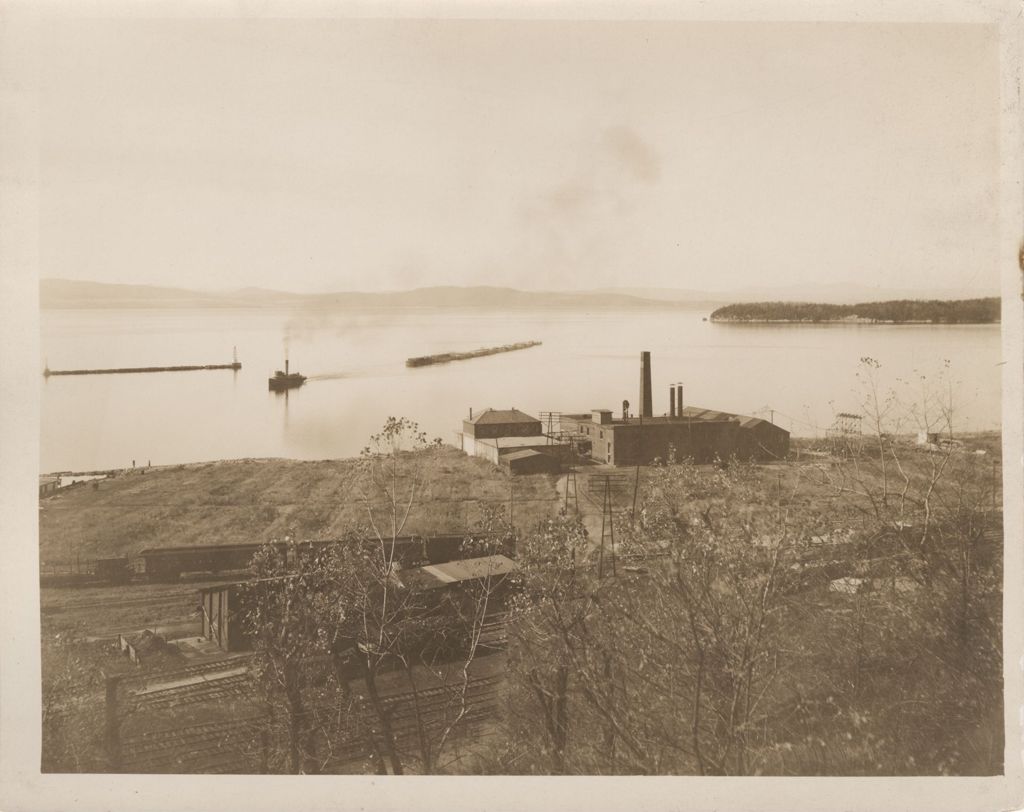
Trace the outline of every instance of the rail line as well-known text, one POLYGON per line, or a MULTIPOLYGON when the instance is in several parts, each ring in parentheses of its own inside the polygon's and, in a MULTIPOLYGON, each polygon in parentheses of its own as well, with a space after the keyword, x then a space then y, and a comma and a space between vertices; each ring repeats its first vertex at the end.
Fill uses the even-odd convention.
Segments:
MULTIPOLYGON (((261 736, 274 722, 267 714, 254 714, 239 719, 200 723, 148 732, 125 738, 122 743, 122 769, 127 772, 152 773, 182 772, 201 773, 254 773, 260 771, 263 758, 261 736)), ((465 711, 453 736, 459 741, 472 734, 494 717, 500 704, 500 688, 504 676, 500 674, 469 678, 462 696, 461 687, 441 685, 382 697, 382 704, 390 722, 396 745, 402 752, 418 747, 420 725, 428 735, 437 736, 453 719, 465 702, 465 711)), ((355 700, 349 726, 334 744, 330 764, 337 769, 364 761, 383 749, 381 722, 365 698, 359 694, 355 700)), ((237 675, 151 692, 135 707, 158 708, 184 703, 201 702, 252 693, 247 675, 237 675)), ((340 710, 340 706, 322 705, 317 710, 331 712, 340 710)), ((182 669, 178 675, 195 669, 182 669)))

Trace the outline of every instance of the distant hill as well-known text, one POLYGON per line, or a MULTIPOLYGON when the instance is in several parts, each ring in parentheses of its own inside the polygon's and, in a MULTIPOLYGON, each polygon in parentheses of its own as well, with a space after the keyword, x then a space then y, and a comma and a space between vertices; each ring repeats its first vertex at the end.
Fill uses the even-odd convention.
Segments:
POLYGON ((951 300, 899 300, 842 305, 800 302, 760 302, 732 304, 715 310, 709 318, 714 322, 777 323, 813 323, 836 322, 897 324, 921 323, 930 324, 965 324, 996 323, 1000 321, 1000 298, 990 298, 951 300))
POLYGON ((762 286, 737 288, 727 292, 687 289, 644 287, 614 287, 600 289, 594 292, 617 293, 650 299, 708 305, 715 307, 730 303, 752 303, 772 301, 811 302, 827 302, 833 304, 850 304, 896 300, 951 300, 998 296, 998 288, 974 289, 969 287, 916 289, 884 288, 844 283, 823 283, 810 285, 762 286))
POLYGON ((346 292, 315 294, 300 294, 254 288, 223 292, 204 292, 162 287, 85 282, 57 279, 43 279, 40 286, 41 308, 48 309, 130 308, 272 308, 276 307, 330 309, 450 308, 495 309, 609 309, 694 307, 685 303, 653 300, 620 293, 585 292, 543 292, 484 286, 467 287, 445 286, 420 288, 407 291, 378 293, 346 292))

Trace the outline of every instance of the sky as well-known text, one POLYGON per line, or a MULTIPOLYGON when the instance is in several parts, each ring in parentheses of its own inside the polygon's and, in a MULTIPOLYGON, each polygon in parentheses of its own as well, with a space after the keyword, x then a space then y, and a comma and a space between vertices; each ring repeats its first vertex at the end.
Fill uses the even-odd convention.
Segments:
POLYGON ((997 32, 992 26, 931 24, 341 20, 59 20, 44 29, 40 103, 40 276, 209 289, 258 287, 305 292, 402 289, 430 285, 504 285, 526 289, 589 289, 619 286, 725 291, 749 286, 845 283, 872 286, 997 288, 999 63, 997 32))

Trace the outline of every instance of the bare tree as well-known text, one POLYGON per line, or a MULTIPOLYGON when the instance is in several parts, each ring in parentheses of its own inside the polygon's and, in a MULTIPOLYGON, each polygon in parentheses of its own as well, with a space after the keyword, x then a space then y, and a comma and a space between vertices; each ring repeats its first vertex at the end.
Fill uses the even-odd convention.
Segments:
POLYGON ((418 502, 429 461, 424 455, 433 445, 411 420, 391 417, 363 452, 360 497, 365 510, 365 527, 351 530, 342 541, 331 544, 295 544, 290 555, 282 558, 271 544, 257 560, 256 607, 250 614, 265 677, 282 704, 289 722, 288 763, 290 771, 320 771, 343 749, 352 729, 364 729, 379 772, 405 773, 407 730, 398 728, 395 717, 411 706, 415 761, 422 772, 438 770, 440 756, 469 712, 470 666, 477 655, 494 588, 492 574, 483 571, 475 584, 461 589, 457 600, 448 590, 433 591, 409 564, 417 562, 402 534, 418 502), (382 675, 403 673, 408 690, 404 706, 396 696, 394 684, 382 690, 382 675), (425 701, 427 685, 433 698, 439 685, 444 699, 439 722, 437 701, 425 701), (351 687, 353 677, 363 684, 363 701, 351 687), (329 681, 320 673, 325 662, 332 668, 329 681))
POLYGON ((594 568, 588 564, 588 545, 585 531, 578 518, 561 516, 544 522, 519 540, 517 584, 517 593, 512 600, 509 625, 510 647, 509 670, 513 678, 513 725, 520 724, 528 743, 536 732, 540 738, 532 743, 537 749, 533 769, 543 770, 545 762, 552 773, 563 774, 570 771, 570 708, 574 655, 586 646, 582 638, 586 633, 586 619, 597 609, 594 592, 600 588, 594 568))

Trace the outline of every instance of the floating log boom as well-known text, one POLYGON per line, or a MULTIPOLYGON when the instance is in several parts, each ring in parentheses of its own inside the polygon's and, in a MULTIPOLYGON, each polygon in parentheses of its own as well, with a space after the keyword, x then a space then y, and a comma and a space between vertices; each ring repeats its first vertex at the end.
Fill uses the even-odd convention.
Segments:
POLYGON ((187 365, 156 367, 121 368, 101 369, 59 370, 52 370, 46 367, 43 373, 45 377, 54 376, 79 375, 118 374, 189 371, 229 369, 239 371, 242 366, 240 362, 235 362, 227 364, 197 365, 187 365))
POLYGON ((453 352, 426 356, 407 358, 406 367, 417 367, 450 362, 521 350, 540 345, 541 341, 529 341, 496 347, 486 348, 465 352, 453 352))

